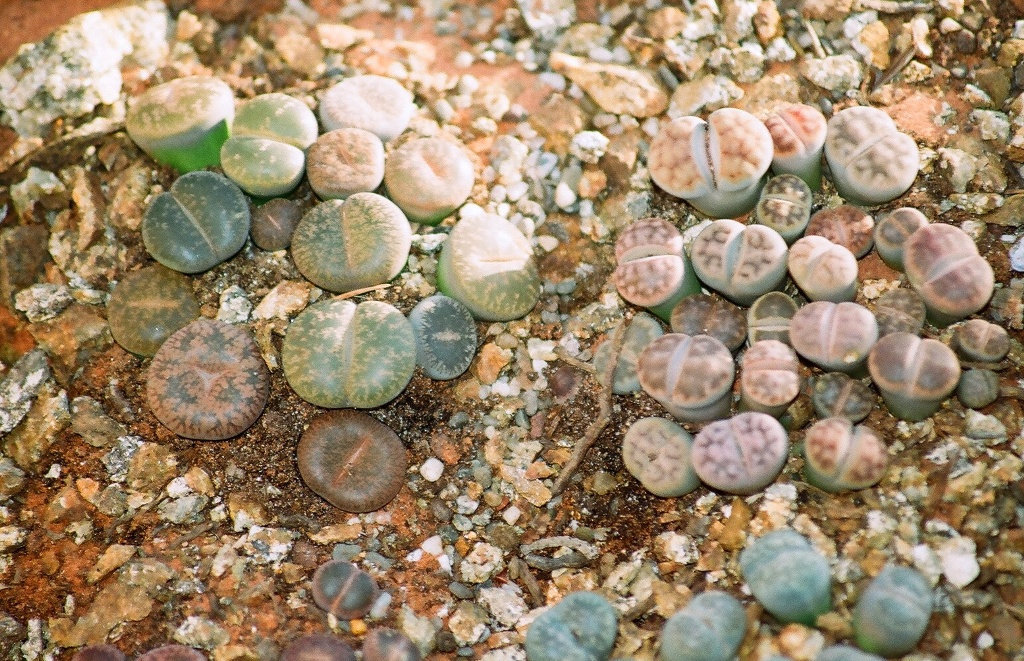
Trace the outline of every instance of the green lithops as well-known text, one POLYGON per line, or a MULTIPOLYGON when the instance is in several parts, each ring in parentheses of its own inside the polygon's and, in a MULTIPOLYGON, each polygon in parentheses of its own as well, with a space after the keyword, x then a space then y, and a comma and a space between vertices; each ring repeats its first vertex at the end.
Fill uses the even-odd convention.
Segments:
POLYGON ((383 405, 401 393, 411 378, 416 364, 416 342, 411 324, 397 309, 387 303, 372 301, 356 304, 348 300, 331 299, 311 306, 298 315, 287 331, 282 350, 282 360, 285 377, 296 393, 311 403, 328 408, 371 408, 383 405))
POLYGON ((627 431, 623 440, 622 451, 623 462, 628 471, 650 492, 662 497, 675 497, 685 495, 698 487, 700 482, 690 460, 690 450, 693 444, 693 437, 679 425, 665 418, 647 417, 635 421, 627 431))
MULTIPOLYGON (((637 371, 638 356, 650 342, 664 334, 663 328, 653 316, 645 313, 638 313, 629 323, 612 377, 612 388, 614 393, 621 395, 639 391, 641 387, 637 371)), ((603 374, 611 357, 612 343, 606 340, 595 350, 593 362, 597 374, 603 374)))
POLYGON ((667 620, 661 632, 659 661, 730 661, 735 658, 745 635, 747 625, 746 614, 740 602, 725 592, 710 590, 697 595, 680 611, 667 620))
POLYGON ((958 383, 956 393, 959 400, 966 407, 974 409, 980 409, 992 403, 998 398, 1000 391, 999 377, 996 372, 986 369, 970 369, 963 372, 958 383))
POLYGON ((438 137, 426 137, 407 141, 388 155, 385 165, 384 181, 389 195, 407 215, 411 220, 435 226, 467 200, 474 184, 474 167, 463 147, 452 140, 438 137))
POLYGON ((615 609, 603 596, 593 592, 574 592, 540 615, 532 622, 526 636, 525 645, 527 661, 603 661, 609 658, 617 633, 617 617, 615 609))
POLYGON ((170 166, 182 173, 219 165, 221 147, 229 135, 229 129, 234 113, 234 99, 231 89, 219 79, 201 76, 176 79, 150 88, 131 104, 126 117, 126 127, 129 137, 157 162, 170 166))
POLYGON ((128 274, 119 282, 112 293, 107 306, 107 315, 111 333, 116 342, 130 352, 144 356, 153 356, 169 336, 197 318, 200 312, 199 304, 187 279, 183 276, 160 265, 153 265, 128 274))
POLYGON ((244 245, 250 229, 250 210, 245 196, 239 188, 227 178, 214 172, 201 171, 189 173, 178 178, 167 192, 157 195, 146 210, 141 226, 143 240, 147 250, 156 260, 167 267, 183 273, 196 273, 205 271, 233 256, 244 245))
POLYGON ((402 211, 392 201, 373 193, 358 193, 343 200, 330 200, 320 203, 307 212, 294 231, 291 242, 292 257, 296 266, 304 276, 319 287, 335 292, 347 292, 384 283, 396 276, 406 263, 411 245, 411 229, 402 211))
POLYGON ((769 612, 782 622, 798 622, 812 627, 818 617, 831 609, 831 576, 828 562, 824 556, 816 550, 806 538, 793 529, 780 529, 771 532, 751 542, 740 555, 740 566, 743 576, 755 598, 769 612))
POLYGON ((475 321, 467 308, 455 299, 439 294, 424 299, 417 304, 409 314, 409 320, 416 336, 417 352, 417 363, 428 377, 437 380, 446 380, 456 378, 467 370, 476 352, 477 340, 475 321))
POLYGON ((888 565, 870 582, 861 595, 853 612, 853 629, 857 645, 866 651, 888 657, 906 654, 915 648, 925 632, 932 612, 932 592, 926 579, 920 572, 908 567, 888 565))
POLYGON ((460 301, 479 319, 489 321, 506 321, 522 317, 532 309, 539 298, 540 280, 529 241, 516 227, 499 216, 488 214, 475 214, 463 218, 453 227, 441 250, 437 272, 437 285, 442 292, 460 301))

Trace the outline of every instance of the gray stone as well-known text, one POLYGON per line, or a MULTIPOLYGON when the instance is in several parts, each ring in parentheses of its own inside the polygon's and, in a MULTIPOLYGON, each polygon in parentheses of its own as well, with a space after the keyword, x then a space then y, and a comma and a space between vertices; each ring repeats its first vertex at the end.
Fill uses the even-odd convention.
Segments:
POLYGON ((842 94, 849 90, 858 89, 863 79, 863 69, 861 63, 853 55, 842 54, 820 58, 808 58, 803 61, 800 68, 801 74, 807 79, 818 86, 836 94, 842 94))
POLYGON ((1009 251, 1010 266, 1015 271, 1024 272, 1024 235, 1023 237, 1018 238, 1009 251))
POLYGON ((417 616, 413 610, 407 605, 403 603, 397 618, 397 626, 417 647, 424 656, 428 654, 434 649, 438 628, 430 618, 417 616))
POLYGON ((50 319, 56 316, 66 308, 73 300, 70 290, 65 286, 40 282, 18 292, 15 297, 15 307, 26 314, 29 321, 33 323, 50 319))
POLYGON ((188 522, 197 521, 201 512, 210 501, 206 496, 199 494, 190 494, 182 497, 161 502, 157 509, 162 519, 177 524, 188 522))
POLYGON ((129 435, 119 437, 113 448, 100 459, 106 468, 113 482, 123 482, 127 477, 131 459, 143 444, 142 437, 129 435))
POLYGON ((495 620, 505 628, 512 628, 529 609, 524 599, 512 590, 504 588, 484 588, 480 590, 479 600, 487 609, 495 620))
POLYGON ((0 435, 5 434, 13 429, 27 414, 35 397, 43 383, 50 377, 50 371, 44 351, 36 349, 21 357, 0 382, 0 435))
POLYGON ((71 421, 71 431, 81 436, 90 445, 97 447, 105 447, 111 445, 120 437, 126 434, 125 428, 118 422, 107 416, 99 402, 88 396, 80 396, 71 401, 72 416, 71 421))
POLYGON ((487 624, 489 620, 487 612, 481 607, 471 601, 461 601, 449 619, 448 626, 458 643, 462 645, 472 645, 484 639, 490 633, 487 624))
POLYGON ((211 650, 218 646, 225 645, 230 642, 230 636, 224 628, 211 620, 198 616, 189 616, 177 628, 174 633, 174 640, 182 644, 197 648, 211 650))
POLYGON ((24 486, 25 480, 25 474, 9 457, 0 457, 0 502, 5 502, 21 491, 24 486))

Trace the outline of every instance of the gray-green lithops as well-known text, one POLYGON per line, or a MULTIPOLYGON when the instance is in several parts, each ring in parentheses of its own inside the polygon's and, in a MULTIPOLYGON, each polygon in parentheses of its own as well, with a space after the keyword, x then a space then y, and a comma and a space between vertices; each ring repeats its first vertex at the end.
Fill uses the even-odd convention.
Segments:
POLYGON ((926 316, 926 310, 924 302, 918 293, 911 289, 898 288, 889 291, 882 295, 875 303, 874 313, 879 326, 879 336, 885 336, 895 332, 908 332, 914 334, 919 334, 923 328, 926 316))
POLYGON ((981 319, 972 319, 957 327, 953 334, 952 345, 956 352, 967 361, 994 363, 1001 361, 1008 354, 1010 347, 1010 340, 1008 332, 1003 327, 981 319))
POLYGON ((774 291, 763 295, 752 303, 747 313, 748 342, 752 344, 758 341, 770 339, 779 341, 791 345, 790 334, 790 327, 791 321, 799 306, 793 298, 782 292, 774 291))
POLYGON ((417 352, 417 363, 428 377, 438 380, 452 379, 466 372, 476 352, 477 340, 475 322, 469 310, 455 299, 439 294, 421 300, 408 315, 416 338, 417 352))
POLYGON ((670 332, 654 340, 643 350, 638 361, 638 376, 643 389, 677 419, 685 421, 699 421, 712 420, 727 415, 731 405, 731 392, 735 371, 732 355, 720 341, 707 335, 691 336, 670 332))
POLYGON ((770 532, 748 544, 741 554, 739 560, 741 572, 753 595, 766 610, 783 622, 798 622, 808 626, 813 626, 817 618, 831 609, 831 576, 828 560, 816 550, 804 536, 791 529, 784 528, 770 532))
POLYGON ((593 592, 575 592, 567 595, 558 603, 538 616, 531 624, 526 634, 525 649, 528 661, 604 661, 611 655, 617 633, 617 617, 615 609, 603 596, 593 592))
POLYGON ((833 243, 823 236, 807 235, 795 242, 789 251, 787 263, 790 275, 810 301, 852 301, 856 295, 858 270, 856 258, 848 249, 838 244, 833 243))
POLYGON ((691 251, 692 264, 697 276, 706 286, 717 291, 739 305, 749 305, 760 296, 779 287, 786 277, 787 245, 777 231, 762 225, 744 225, 731 219, 720 219, 712 222, 701 231, 694 241, 691 251))
POLYGON ((746 323, 746 314, 735 305, 717 296, 702 294, 695 294, 683 298, 673 309, 670 321, 673 332, 694 335, 705 334, 716 338, 732 351, 737 350, 745 341, 747 332, 746 323))
POLYGON ((788 434, 778 420, 768 414, 750 411, 737 414, 728 420, 719 420, 705 426, 696 436, 691 454, 691 458, 696 473, 705 484, 725 492, 740 495, 748 495, 759 491, 774 481, 781 471, 788 457, 789 445, 788 434))
POLYGON ((776 417, 781 416, 799 393, 801 386, 801 378, 799 372, 799 361, 795 352, 788 345, 776 340, 761 340, 752 344, 742 356, 740 377, 741 407, 745 410, 760 411, 776 417))
POLYGON ((974 409, 980 409, 992 403, 998 398, 1000 390, 999 377, 997 373, 991 370, 983 369, 970 369, 963 372, 958 383, 956 393, 959 400, 966 407, 974 409))
POLYGON ((902 207, 892 211, 880 218, 874 229, 874 242, 875 248, 884 263, 896 270, 903 271, 904 267, 903 259, 904 245, 907 239, 918 229, 928 224, 927 218, 917 209, 910 207, 902 207))
POLYGON ((755 221, 778 232, 789 245, 802 235, 809 221, 813 199, 810 187, 798 176, 791 174, 781 174, 770 179, 761 191, 760 198, 753 212, 755 221))
POLYGON ((200 312, 199 304, 187 279, 183 276, 160 265, 153 265, 128 274, 117 284, 107 304, 107 317, 111 333, 116 342, 130 352, 144 356, 153 356, 169 336, 198 317, 200 312))
POLYGON ((870 388, 861 381, 841 372, 831 372, 814 377, 811 398, 816 413, 820 418, 843 417, 855 423, 867 417, 875 406, 876 397, 870 388))
POLYGON ((926 579, 920 572, 908 567, 888 565, 870 582, 861 595, 853 612, 853 628, 857 645, 866 651, 888 657, 903 655, 914 649, 925 633, 932 611, 932 592, 926 579))
POLYGON ((805 467, 804 471, 808 482, 824 490, 831 492, 862 489, 872 486, 880 481, 888 465, 887 450, 884 443, 874 430, 864 425, 855 425, 846 417, 831 417, 817 422, 808 429, 804 442, 805 467))
POLYGON ((908 333, 894 333, 881 338, 871 351, 868 360, 868 369, 887 406, 894 416, 909 421, 923 420, 937 411, 944 401, 956 389, 960 376, 960 365, 953 351, 937 340, 921 338, 908 333))
POLYGON ((669 320, 675 305, 685 297, 700 292, 700 284, 683 250, 682 236, 676 227, 664 219, 652 217, 636 221, 620 233, 615 245, 616 267, 612 277, 617 291, 626 301, 639 306, 646 307, 663 319, 669 320))
POLYGON ((790 328, 790 337, 793 348, 803 357, 827 370, 836 370, 850 373, 860 369, 878 338, 878 327, 875 318, 867 308, 852 302, 835 303, 826 301, 817 301, 804 306, 794 315, 790 328))
POLYGON ((661 632, 659 657, 660 661, 730 661, 735 658, 746 632, 747 624, 746 615, 741 603, 726 592, 710 590, 697 595, 681 610, 667 620, 661 632))
POLYGON ((679 425, 665 418, 648 417, 639 419, 630 426, 623 439, 622 450, 623 463, 629 472, 649 491, 660 497, 675 497, 684 495, 696 489, 701 484, 690 462, 690 451, 694 438, 679 425))
POLYGON ((383 181, 385 166, 385 151, 382 141, 374 134, 361 128, 341 128, 323 134, 316 139, 307 154, 307 175, 310 185, 321 199, 343 199, 355 193, 374 191, 383 181))
POLYGON ((438 137, 426 137, 414 139, 404 143, 388 155, 385 165, 384 181, 389 195, 411 220, 430 225, 435 225, 456 210, 470 195, 474 182, 474 169, 473 164, 463 147, 452 140, 438 137))
MULTIPOLYGON (((639 391, 641 387, 637 373, 637 365, 640 353, 650 342, 664 334, 661 324, 649 314, 639 313, 629 322, 613 374, 612 383, 613 393, 621 395, 639 391)), ((611 355, 611 341, 604 341, 594 353, 593 365, 598 375, 603 374, 611 355)))
POLYGON ((351 77, 337 83, 326 91, 320 101, 319 115, 326 132, 349 127, 360 128, 374 133, 383 141, 392 140, 405 130, 415 110, 413 95, 394 79, 371 74, 351 77))

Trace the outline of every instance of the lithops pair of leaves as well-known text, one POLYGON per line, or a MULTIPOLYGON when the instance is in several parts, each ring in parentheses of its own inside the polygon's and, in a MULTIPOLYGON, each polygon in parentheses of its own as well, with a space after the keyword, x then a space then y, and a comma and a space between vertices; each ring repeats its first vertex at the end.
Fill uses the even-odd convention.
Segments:
POLYGON ((697 276, 704 284, 739 305, 749 305, 760 296, 779 287, 786 277, 786 265, 787 247, 785 241, 775 230, 763 225, 745 225, 729 219, 720 219, 712 222, 700 232, 694 241, 691 251, 693 266, 697 276))
POLYGON ((328 634, 305 634, 293 640, 282 650, 279 661, 356 661, 355 653, 349 645, 338 637, 328 634))
POLYGON ((735 368, 731 353, 718 339, 705 335, 690 336, 677 333, 669 333, 652 341, 641 353, 638 362, 638 378, 643 389, 666 408, 671 415, 682 421, 698 421, 711 420, 727 416, 731 406, 731 390, 735 374, 735 368))
POLYGON ((729 419, 716 421, 704 427, 696 436, 691 453, 694 468, 701 481, 712 487, 728 493, 747 495, 759 491, 775 480, 788 458, 789 445, 788 434, 777 419, 765 413, 748 411, 736 415, 729 419))
POLYGON ((881 217, 874 229, 874 240, 875 248, 883 262, 895 270, 904 271, 903 253, 906 240, 915 232, 922 227, 928 224, 927 218, 917 209, 910 207, 901 207, 881 217))
POLYGON ((673 309, 677 303, 687 296, 699 293, 701 287, 683 250, 682 234, 671 223, 659 218, 646 218, 633 223, 620 234, 616 242, 615 253, 617 266, 612 276, 617 290, 622 298, 635 305, 646 307, 663 319, 669 320, 673 309))
POLYGON ((804 180, 794 174, 781 174, 770 179, 762 190, 757 204, 754 210, 754 218, 756 222, 777 231, 787 244, 791 244, 802 236, 809 221, 813 202, 811 189, 804 180))
POLYGON ((659 661, 729 661, 735 658, 746 632, 747 624, 746 615, 741 603, 729 594, 721 591, 709 590, 697 595, 682 609, 667 620, 661 631, 659 661))
POLYGON ((740 308, 717 296, 702 294, 696 294, 683 298, 673 309, 670 322, 673 332, 689 335, 708 335, 720 341, 731 351, 736 351, 743 343, 747 335, 746 315, 740 308))
POLYGON ((294 230, 303 216, 303 204, 299 201, 283 198, 274 198, 259 206, 252 213, 252 217, 250 234, 253 241, 259 248, 269 251, 285 250, 289 247, 294 230))
POLYGON ((436 225, 465 202, 472 190, 475 176, 473 164, 463 147, 453 140, 439 137, 415 138, 404 143, 388 155, 385 167, 384 181, 389 195, 411 220, 430 225, 436 225))
POLYGON ((321 199, 343 199, 355 193, 373 191, 383 182, 385 165, 385 151, 383 142, 377 135, 361 128, 350 127, 329 131, 318 137, 307 153, 307 174, 310 185, 321 199))
POLYGON ((842 372, 831 372, 814 377, 811 398, 816 414, 821 418, 843 417, 855 424, 868 416, 875 407, 876 397, 872 390, 860 380, 854 379, 842 372))
POLYGON ((846 417, 831 417, 817 422, 808 429, 804 441, 805 475, 809 483, 829 492, 864 489, 879 482, 888 466, 887 450, 884 443, 875 431, 864 425, 855 425, 846 417))
POLYGON ((918 148, 913 138, 899 131, 892 119, 881 109, 863 106, 856 106, 839 111, 828 121, 824 152, 836 189, 847 200, 856 204, 876 205, 895 199, 908 190, 916 177, 919 167, 918 148))
POLYGON ((107 316, 112 336, 118 344, 130 352, 144 356, 153 356, 170 335, 197 318, 200 312, 199 304, 187 279, 183 276, 160 265, 153 265, 128 274, 117 284, 107 304, 107 316))
POLYGON ((920 227, 905 241, 903 257, 906 273, 911 286, 921 294, 927 308, 929 321, 937 325, 946 325, 979 311, 987 304, 994 291, 994 273, 992 267, 980 254, 972 238, 960 229, 951 225, 937 223, 920 227))
POLYGON ((741 362, 740 389, 741 395, 740 405, 744 410, 759 411, 777 417, 783 414, 789 405, 799 394, 801 386, 801 378, 799 372, 799 361, 795 352, 788 345, 776 340, 760 340, 752 344, 743 355, 741 362))
MULTIPOLYGON (((649 343, 664 334, 661 324, 653 317, 645 313, 639 313, 629 322, 613 373, 612 382, 612 389, 615 394, 621 395, 639 391, 641 387, 637 372, 639 356, 649 343)), ((600 344, 594 354, 593 365, 598 375, 604 374, 611 356, 612 343, 607 340, 600 344)))
POLYGON ((925 633, 932 611, 932 592, 926 579, 920 572, 908 567, 887 565, 868 585, 860 596, 854 609, 852 622, 856 643, 864 650, 887 657, 900 656, 913 650, 925 633))
POLYGON ((526 634, 525 649, 528 661, 563 661, 567 659, 581 659, 606 660, 610 656, 617 634, 617 613, 605 597, 593 592, 574 592, 566 596, 559 602, 538 616, 531 624, 526 634))
POLYGON ((956 388, 960 378, 960 364, 952 350, 937 340, 921 338, 913 334, 897 332, 883 337, 872 349, 867 363, 868 369, 886 404, 892 414, 901 419, 913 421, 921 420, 933 414, 956 388))
POLYGON ((964 360, 982 363, 997 363, 1006 357, 1010 349, 1010 340, 1008 332, 1002 327, 981 319, 972 319, 957 327, 953 334, 952 345, 955 350, 964 360))
POLYGON ((748 343, 752 344, 761 340, 776 340, 791 345, 790 334, 790 327, 792 319, 799 307, 794 299, 783 292, 773 291, 763 295, 753 302, 747 312, 748 343))
POLYGON ((843 246, 858 259, 865 256, 871 249, 873 244, 874 220, 870 214, 855 206, 844 204, 836 207, 823 209, 815 213, 810 219, 804 235, 823 236, 833 243, 843 246))
POLYGON ((394 139, 406 129, 415 111, 412 94, 394 79, 376 75, 361 75, 347 78, 335 84, 324 93, 320 101, 319 115, 326 132, 344 128, 358 128, 371 132, 386 142, 394 139))
POLYGON ((819 616, 829 611, 831 607, 831 574, 827 559, 813 547, 804 536, 791 529, 783 528, 768 533, 750 542, 740 555, 739 561, 742 574, 753 595, 764 608, 782 622, 796 622, 812 627, 819 616))
POLYGON ((408 315, 416 338, 417 363, 428 377, 438 380, 448 380, 458 377, 468 368, 476 352, 477 340, 475 321, 467 308, 456 300, 440 293, 421 300, 408 315))
POLYGON ((897 288, 887 292, 877 299, 874 308, 874 312, 879 328, 879 336, 883 337, 896 332, 906 332, 914 334, 919 334, 923 328, 926 317, 926 308, 923 300, 917 292, 911 289, 897 288))
POLYGON ((820 188, 821 178, 821 156, 827 133, 827 122, 820 110, 805 104, 786 103, 775 109, 765 118, 764 123, 769 132, 773 142, 772 171, 778 174, 785 174, 800 177, 807 185, 816 190, 820 188))
POLYGON ((368 612, 379 593, 379 589, 371 576, 350 562, 339 560, 331 560, 318 567, 312 578, 312 593, 314 600, 319 607, 338 618, 346 620, 360 618, 368 612))
POLYGON ((811 301, 852 301, 856 294, 858 269, 856 258, 845 246, 834 243, 822 236, 807 235, 794 243, 789 252, 787 266, 790 274, 797 285, 811 301))
POLYGON ((622 450, 623 463, 629 472, 649 491, 661 497, 675 497, 684 495, 699 487, 700 481, 693 468, 690 454, 694 438, 680 426, 668 419, 654 417, 640 418, 630 426, 623 439, 622 450))
POLYGON ((849 373, 859 371, 878 338, 878 327, 875 317, 867 308, 852 302, 833 303, 826 301, 816 301, 803 306, 794 314, 790 328, 790 338, 792 346, 801 356, 827 370, 835 370, 849 373))

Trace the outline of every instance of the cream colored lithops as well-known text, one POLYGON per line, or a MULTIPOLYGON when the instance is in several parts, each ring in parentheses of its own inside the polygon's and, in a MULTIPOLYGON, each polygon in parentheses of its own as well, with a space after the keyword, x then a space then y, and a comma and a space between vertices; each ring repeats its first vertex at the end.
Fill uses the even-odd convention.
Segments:
POLYGON ((864 489, 881 481, 888 463, 887 449, 883 441, 872 428, 862 425, 855 425, 846 417, 831 417, 817 422, 808 429, 804 442, 805 467, 804 472, 809 483, 831 492, 864 489))
POLYGON ((764 121, 773 141, 774 149, 772 168, 775 173, 796 175, 812 187, 816 189, 820 188, 821 176, 821 155, 826 136, 827 125, 825 117, 817 108, 804 104, 785 104, 772 112, 764 121))
POLYGON ((826 301, 811 302, 799 309, 793 317, 790 327, 790 338, 793 348, 803 357, 827 370, 853 372, 860 369, 878 338, 878 327, 875 317, 867 308, 852 302, 835 303, 826 301))
POLYGON ((909 189, 917 175, 919 167, 918 148, 913 138, 899 131, 891 117, 880 109, 863 106, 856 106, 839 111, 829 120, 824 152, 834 183, 841 196, 850 202, 871 205, 881 204, 897 198, 909 189))
POLYGON ((385 142, 393 139, 403 132, 408 125, 415 110, 413 95, 394 79, 371 74, 356 76, 342 80, 327 90, 320 99, 319 116, 326 131, 349 127, 359 128, 372 132, 385 142))
POLYGON ((682 421, 703 421, 728 416, 732 401, 731 392, 735 374, 735 368, 731 353, 718 339, 705 335, 690 336, 677 333, 668 333, 654 340, 643 350, 638 361, 638 377, 643 390, 664 406, 671 415, 682 421))
POLYGON ((427 137, 409 140, 388 155, 385 167, 384 181, 389 195, 411 220, 432 225, 437 224, 465 202, 473 188, 474 180, 474 166, 464 148, 453 140, 439 137, 427 137))
POLYGON ((741 407, 746 410, 760 411, 778 417, 783 413, 800 392, 801 380, 797 355, 788 345, 776 340, 762 340, 752 344, 746 351, 741 360, 740 390, 741 394, 741 407))
POLYGON ((788 270, 794 281, 809 299, 816 301, 828 301, 837 302, 853 300, 856 294, 858 269, 856 258, 847 248, 831 242, 823 236, 809 235, 798 240, 790 249, 788 256, 788 270))
POLYGON ((341 128, 320 135, 307 153, 307 176, 311 187, 321 199, 343 199, 356 193, 373 191, 383 182, 385 167, 385 152, 383 142, 374 134, 361 128, 341 128))
POLYGON ((652 142, 648 156, 648 166, 652 180, 669 194, 685 199, 698 210, 712 218, 728 218, 746 213, 755 205, 764 182, 764 176, 772 162, 773 148, 772 138, 764 124, 750 113, 734 108, 722 108, 711 113, 706 121, 694 116, 681 117, 664 124, 652 142))
POLYGON ((749 305, 760 296, 779 287, 785 278, 787 247, 782 237, 774 229, 761 225, 744 225, 731 219, 720 219, 709 224, 697 236, 691 249, 691 258, 696 275, 703 283, 739 305, 749 305))
POLYGON ((675 226, 663 219, 653 217, 636 221, 625 229, 616 241, 615 252, 617 266, 612 277, 617 290, 622 298, 635 305, 649 308, 662 318, 668 320, 674 307, 683 297, 700 292, 700 285, 684 252, 682 235, 675 226))
POLYGON ((770 179, 761 191, 760 198, 754 210, 754 218, 757 223, 765 225, 778 232, 789 245, 802 235, 809 221, 813 199, 810 187, 800 177, 790 174, 781 174, 770 179))

